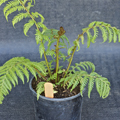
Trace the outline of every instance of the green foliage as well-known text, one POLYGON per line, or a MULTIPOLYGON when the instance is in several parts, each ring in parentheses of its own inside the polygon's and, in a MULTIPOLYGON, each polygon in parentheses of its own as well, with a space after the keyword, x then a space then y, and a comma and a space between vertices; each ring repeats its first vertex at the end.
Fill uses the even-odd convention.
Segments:
POLYGON ((98 28, 101 30, 103 39, 103 43, 107 41, 108 39, 109 41, 109 43, 113 41, 115 44, 117 42, 117 38, 118 38, 118 42, 120 42, 120 30, 115 27, 113 27, 109 24, 104 22, 97 21, 93 21, 95 22, 90 23, 88 27, 83 29, 83 34, 80 36, 82 44, 84 44, 84 33, 86 33, 88 38, 87 41, 87 47, 89 47, 92 41, 92 43, 95 43, 95 41, 98 36, 98 28), (94 32, 93 36, 90 31, 92 29, 94 32))
POLYGON ((45 80, 45 82, 40 82, 37 86, 37 99, 39 99, 39 95, 44 91, 44 83, 47 81, 55 83, 54 86, 56 85, 60 85, 64 87, 66 86, 71 89, 71 91, 77 87, 79 84, 80 86, 80 92, 82 96, 83 92, 83 91, 86 85, 88 84, 88 97, 90 97, 91 92, 95 84, 100 97, 105 98, 109 95, 110 88, 110 84, 107 78, 105 78, 96 73, 94 64, 88 61, 84 62, 76 63, 75 66, 71 66, 71 65, 75 51, 79 51, 80 49, 80 43, 84 44, 85 32, 87 35, 87 47, 91 47, 90 46, 91 43, 95 43, 95 41, 98 36, 99 31, 101 31, 103 39, 103 43, 107 41, 116 43, 117 41, 120 42, 120 30, 115 27, 113 27, 109 24, 101 21, 95 21, 90 23, 87 28, 84 28, 82 33, 78 35, 78 38, 73 41, 73 46, 69 46, 69 41, 67 37, 65 35, 65 31, 63 27, 61 26, 59 30, 53 29, 48 29, 43 22, 44 22, 44 18, 40 13, 36 12, 31 12, 31 8, 35 6, 35 0, 10 0, 12 1, 4 0, 0 0, 0 5, 4 4, 2 3, 6 3, 6 4, 3 10, 5 18, 8 22, 8 16, 13 13, 15 12, 15 15, 16 14, 12 20, 13 28, 15 24, 26 18, 28 19, 27 23, 24 24, 24 29, 23 31, 26 36, 31 27, 34 26, 36 27, 35 39, 37 44, 39 44, 39 48, 40 58, 44 55, 45 61, 37 62, 32 62, 28 59, 26 59, 23 57, 16 57, 7 61, 4 65, 0 67, 0 104, 1 104, 4 98, 9 92, 12 88, 12 84, 14 87, 19 84, 18 83, 18 76, 22 81, 24 85, 24 79, 25 75, 28 83, 29 79, 29 72, 31 72, 35 77, 37 80, 36 74, 37 74, 45 80), (69 62, 66 70, 62 70, 62 66, 59 66, 59 61, 61 58, 64 62, 67 58, 68 57, 69 57, 68 62, 69 62), (59 49, 66 49, 67 51, 67 55, 66 55, 59 49), (54 67, 53 66, 53 62, 55 62, 56 67, 53 73, 53 71, 52 71, 54 67), (47 56, 51 56, 52 60, 48 61, 47 56), (46 77, 48 74, 49 78, 46 77), (47 48, 44 46, 47 45, 47 48), (61 79, 61 75, 62 73, 62 77, 61 79))
POLYGON ((24 76, 26 76, 27 80, 28 83, 29 79, 29 70, 36 78, 36 74, 40 74, 36 71, 36 69, 40 71, 43 75, 46 75, 46 68, 43 64, 43 62, 32 62, 28 59, 26 59, 23 57, 17 57, 13 58, 8 61, 2 66, 0 68, 0 102, 1 104, 3 100, 5 95, 9 94, 9 90, 10 92, 12 88, 12 83, 14 86, 14 88, 17 84, 18 86, 18 80, 17 75, 22 81, 24 85, 24 76))
POLYGON ((71 88, 71 92, 74 88, 75 89, 76 86, 80 85, 80 91, 81 95, 83 95, 83 91, 86 85, 88 84, 88 96, 90 99, 90 95, 94 85, 95 82, 96 84, 96 88, 100 96, 100 97, 105 98, 109 95, 110 88, 110 84, 108 80, 106 80, 108 79, 101 76, 95 72, 91 72, 89 75, 86 71, 76 71, 74 74, 71 72, 68 74, 66 78, 62 78, 59 82, 58 84, 59 84, 63 83, 66 87, 67 85, 67 88, 71 88))
POLYGON ((84 71, 91 70, 93 73, 95 71, 95 67, 94 64, 88 61, 83 61, 85 62, 75 63, 75 66, 71 66, 72 69, 71 70, 74 74, 76 72, 75 69, 77 69, 79 71, 86 70, 84 71))
POLYGON ((36 87, 37 93, 37 101, 39 99, 39 95, 43 92, 44 92, 44 86, 45 82, 39 82, 37 85, 37 89, 36 87))

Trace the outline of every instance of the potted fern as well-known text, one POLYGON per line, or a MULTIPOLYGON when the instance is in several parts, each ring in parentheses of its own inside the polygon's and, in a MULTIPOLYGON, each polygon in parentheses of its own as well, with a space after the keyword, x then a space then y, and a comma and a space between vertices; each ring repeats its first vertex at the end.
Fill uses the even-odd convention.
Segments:
POLYGON ((77 39, 73 41, 73 46, 69 46, 69 41, 65 34, 65 30, 61 26, 59 30, 53 29, 48 29, 43 22, 44 22, 44 17, 40 13, 36 12, 31 12, 30 10, 35 4, 35 0, 11 0, 9 3, 8 0, 0 0, 0 6, 4 3, 6 4, 3 10, 5 18, 8 22, 8 15, 16 11, 20 12, 12 19, 13 26, 24 18, 29 18, 28 22, 24 26, 24 31, 23 31, 26 36, 29 29, 34 25, 36 26, 36 30, 35 38, 36 42, 39 46, 39 51, 41 59, 44 55, 44 61, 37 62, 33 62, 23 57, 16 57, 9 60, 2 66, 0 66, 0 104, 2 104, 5 96, 9 94, 9 92, 12 88, 12 85, 16 86, 18 83, 18 76, 24 84, 24 75, 29 83, 29 72, 35 77, 30 80, 30 88, 35 96, 36 106, 36 113, 39 112, 37 116, 39 119, 52 120, 76 120, 80 119, 80 113, 81 109, 83 92, 86 85, 88 84, 88 96, 90 99, 90 95, 93 88, 94 83, 96 84, 96 88, 98 93, 99 93, 100 97, 105 98, 109 95, 110 89, 110 83, 107 78, 103 77, 95 72, 95 68, 94 64, 88 61, 84 61, 79 63, 76 63, 75 66, 70 66, 75 52, 80 50, 80 44, 84 44, 84 37, 87 33, 87 47, 89 47, 91 43, 95 43, 95 41, 98 35, 99 30, 102 32, 103 42, 109 41, 109 42, 120 42, 120 30, 115 27, 113 27, 109 24, 101 21, 95 21, 89 24, 87 28, 82 29, 82 33, 78 35, 77 39), (45 91, 44 84, 47 82, 52 83, 54 90, 54 94, 55 98, 48 98, 44 96, 44 89, 45 91), (68 60, 68 65, 66 69, 58 64, 60 60, 68 60), (66 49, 67 54, 61 51, 61 49, 66 49), (48 60, 47 56, 51 56, 52 60, 48 60), (36 21, 36 18, 40 18, 39 22, 36 21), (47 45, 47 48, 44 46, 47 45), (55 63, 55 66, 52 64, 55 63), (67 91, 67 96, 66 94, 67 91))

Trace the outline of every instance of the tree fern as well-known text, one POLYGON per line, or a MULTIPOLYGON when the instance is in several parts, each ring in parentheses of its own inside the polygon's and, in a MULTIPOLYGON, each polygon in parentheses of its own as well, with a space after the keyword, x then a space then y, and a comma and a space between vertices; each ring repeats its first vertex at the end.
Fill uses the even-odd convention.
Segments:
POLYGON ((0 67, 0 102, 1 104, 3 100, 6 95, 10 93, 8 92, 12 89, 12 85, 13 83, 14 87, 18 84, 18 80, 17 75, 22 81, 24 85, 24 76, 26 76, 27 80, 28 83, 29 79, 29 71, 36 77, 37 72, 39 74, 36 70, 36 69, 41 72, 41 74, 45 76, 46 74, 46 70, 44 65, 39 62, 32 62, 28 59, 26 59, 23 57, 16 57, 12 59, 11 59, 4 64, 4 65, 0 67))

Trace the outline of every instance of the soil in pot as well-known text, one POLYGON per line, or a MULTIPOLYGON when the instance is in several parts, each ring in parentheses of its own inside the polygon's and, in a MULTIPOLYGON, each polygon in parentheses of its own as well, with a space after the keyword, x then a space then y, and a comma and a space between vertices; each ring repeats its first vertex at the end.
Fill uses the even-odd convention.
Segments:
MULTIPOLYGON (((57 86, 53 89, 58 92, 54 94, 54 98, 64 98, 73 96, 79 93, 80 91, 80 85, 78 85, 71 93, 70 89, 71 91, 70 87, 68 90, 67 87, 64 88, 60 86, 57 86)), ((36 88, 38 83, 44 81, 44 79, 40 78, 38 77, 40 76, 37 76, 37 80, 34 78, 32 82, 32 87, 36 93, 36 88)), ((41 95, 44 96, 45 96, 43 92, 41 95)))

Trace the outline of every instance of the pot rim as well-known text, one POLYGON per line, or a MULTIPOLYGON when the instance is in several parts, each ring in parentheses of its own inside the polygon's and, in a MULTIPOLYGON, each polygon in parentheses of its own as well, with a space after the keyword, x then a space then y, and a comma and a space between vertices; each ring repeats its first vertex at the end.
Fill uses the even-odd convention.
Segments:
MULTIPOLYGON (((58 101, 56 102, 63 101, 74 99, 78 97, 79 96, 81 96, 82 97, 80 93, 77 94, 77 95, 65 98, 49 98, 41 95, 38 97, 45 100, 54 101, 58 101)), ((32 91, 33 95, 37 97, 37 94, 32 87, 32 81, 34 77, 34 76, 30 79, 29 86, 30 90, 32 91)), ((84 93, 84 90, 83 91, 84 93)), ((37 98, 36 97, 36 99, 37 99, 37 98)))

